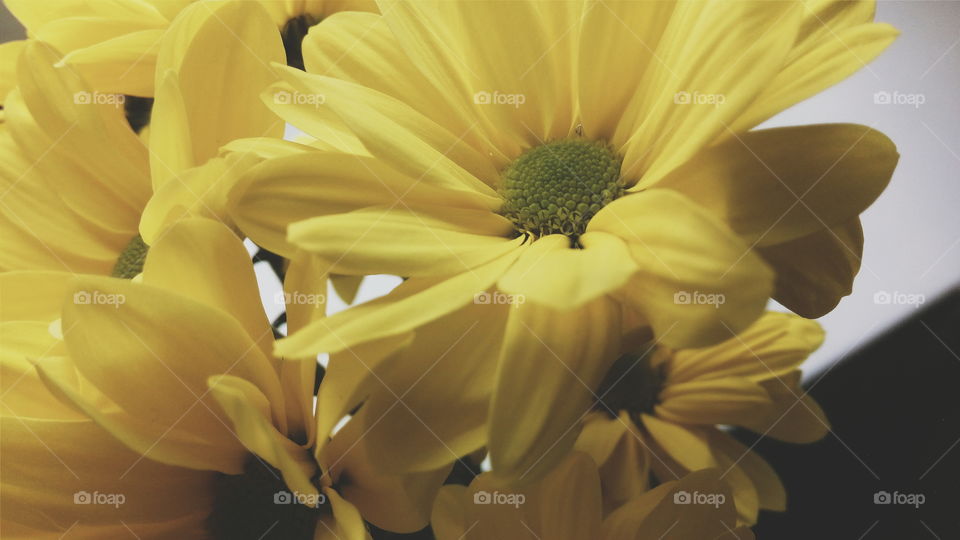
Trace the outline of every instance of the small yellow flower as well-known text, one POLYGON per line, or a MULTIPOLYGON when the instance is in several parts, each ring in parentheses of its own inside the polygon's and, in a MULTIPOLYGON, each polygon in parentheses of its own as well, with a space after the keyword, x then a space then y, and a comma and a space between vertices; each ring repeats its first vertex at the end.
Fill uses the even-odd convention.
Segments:
POLYGON ((536 486, 514 489, 493 483, 489 473, 478 476, 469 486, 446 486, 441 491, 433 511, 432 526, 438 540, 458 540, 464 538, 483 540, 530 540, 541 539, 562 540, 615 540, 669 538, 716 540, 752 540, 754 536, 749 529, 736 527, 736 516, 729 487, 719 478, 721 472, 714 470, 691 473, 676 481, 667 482, 648 492, 636 496, 608 515, 604 516, 600 479, 595 463, 584 454, 573 452, 536 486))
POLYGON ((795 443, 808 443, 821 439, 830 429, 821 407, 800 388, 800 364, 823 342, 823 331, 817 323, 793 315, 771 312, 734 338, 713 347, 675 351, 651 345, 620 357, 597 392, 596 412, 588 416, 576 446, 600 462, 605 491, 612 504, 618 504, 644 490, 650 469, 660 481, 672 480, 690 471, 716 467, 723 471, 723 478, 732 485, 741 520, 754 524, 759 509, 786 510, 786 493, 775 472, 763 459, 717 426, 740 426, 764 436, 795 443))
POLYGON ((822 316, 848 292, 859 265, 862 238, 858 216, 886 186, 899 156, 889 138, 863 125, 820 125, 753 130, 760 122, 848 76, 882 51, 897 35, 891 26, 873 23, 873 3, 736 1, 582 2, 382 2, 381 13, 337 13, 319 24, 303 41, 306 72, 277 66, 284 80, 266 94, 266 102, 288 122, 319 138, 334 115, 354 132, 367 151, 362 156, 305 148, 262 162, 244 174, 228 201, 233 218, 246 235, 277 253, 307 250, 326 260, 330 272, 352 275, 393 274, 410 278, 380 302, 315 323, 277 344, 281 354, 298 357, 352 350, 362 343, 396 338, 476 304, 486 304, 475 314, 489 330, 466 337, 478 351, 485 340, 503 344, 485 356, 471 354, 461 362, 493 364, 496 372, 489 412, 489 446, 494 472, 513 478, 545 472, 574 443, 579 417, 590 408, 591 395, 619 354, 621 334, 642 326, 651 328, 659 342, 673 348, 702 347, 728 338, 757 320, 771 296, 803 316, 822 316), (278 90, 305 98, 282 106, 270 100, 278 90), (856 52, 845 44, 856 36, 856 52))
MULTIPOLYGON (((213 14, 224 0, 115 0, 4 0, 6 6, 27 29, 30 37, 47 42, 65 54, 62 61, 78 69, 97 91, 147 97, 154 95, 159 52, 164 35, 181 12, 197 2, 208 5, 198 8, 213 14)), ((267 12, 273 26, 281 31, 289 52, 295 56, 299 54, 299 41, 312 24, 333 13, 344 10, 376 10, 375 0, 256 0, 267 12)), ((243 34, 244 28, 238 20, 223 19, 219 24, 239 34, 243 34)), ((16 54, 15 44, 7 50, 0 50, 0 60, 16 54)), ((223 54, 222 59, 233 58, 223 54)))
MULTIPOLYGON (((287 361, 270 355, 273 335, 261 305, 254 270, 242 242, 221 224, 192 218, 178 223, 152 247, 145 263, 142 282, 65 273, 11 272, 0 274, 0 290, 4 299, 0 331, 4 338, 2 409, 2 521, 35 536, 45 530, 98 539, 122 533, 124 525, 139 538, 204 538, 237 540, 263 538, 364 540, 367 536, 364 518, 386 529, 411 532, 426 526, 431 500, 450 468, 409 476, 377 474, 370 466, 360 426, 349 423, 331 439, 327 428, 339 419, 313 407, 315 361, 287 361)), ((322 273, 302 271, 287 277, 287 292, 326 291, 322 273)), ((294 306, 289 323, 296 328, 310 319, 294 306)))
POLYGON ((4 124, 0 124, 0 222, 0 269, 46 269, 130 277, 136 274, 146 248, 168 224, 185 214, 223 218, 224 179, 228 170, 256 157, 252 153, 236 152, 228 158, 217 157, 221 146, 241 137, 281 137, 284 124, 259 101, 260 90, 275 78, 267 64, 284 58, 280 40, 265 11, 240 1, 187 8, 161 42, 159 60, 161 79, 148 139, 135 135, 124 118, 124 96, 99 91, 70 65, 61 65, 61 55, 48 43, 30 40, 20 56, 15 88, 6 96, 4 124))

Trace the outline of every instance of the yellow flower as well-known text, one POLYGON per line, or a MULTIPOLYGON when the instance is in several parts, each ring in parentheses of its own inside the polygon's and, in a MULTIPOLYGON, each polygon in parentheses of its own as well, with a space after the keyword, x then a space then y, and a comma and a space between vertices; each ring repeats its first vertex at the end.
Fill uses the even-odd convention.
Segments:
MULTIPOLYGON (((50 43, 65 54, 63 61, 79 70, 98 91, 141 96, 154 96, 154 81, 162 41, 165 33, 179 14, 198 0, 119 0, 115 1, 97 0, 4 0, 7 7, 27 29, 30 37, 50 43)), ((331 14, 343 10, 376 10, 374 0, 257 0, 268 12, 273 26, 280 29, 294 56, 298 53, 299 41, 310 25, 331 14)), ((223 19, 220 24, 239 33, 243 33, 243 26, 236 20, 223 19)), ((211 13, 219 8, 216 1, 201 0, 209 6, 200 8, 211 13)), ((0 52, 0 58, 16 53, 12 50, 0 52)), ((232 58, 223 54, 222 60, 232 58)))
POLYGON ((285 80, 272 89, 317 98, 272 108, 290 123, 317 137, 333 112, 359 137, 369 156, 306 149, 260 163, 243 175, 229 200, 232 215, 246 235, 279 254, 299 248, 318 254, 333 272, 351 275, 386 273, 410 278, 379 303, 312 324, 278 344, 280 354, 298 357, 349 350, 362 343, 401 336, 474 303, 484 303, 491 330, 467 337, 472 344, 502 337, 504 346, 469 362, 497 363, 489 419, 489 445, 494 471, 510 478, 546 471, 574 442, 579 418, 590 407, 591 395, 619 354, 621 334, 648 325, 661 343, 674 348, 702 347, 728 338, 759 318, 770 295, 804 316, 821 316, 847 294, 859 265, 861 238, 858 216, 886 186, 899 156, 887 137, 862 125, 818 125, 749 131, 764 119, 852 74, 894 40, 896 30, 873 22, 873 3, 722 1, 681 2, 382 2, 381 13, 338 13, 322 22, 303 40, 306 72, 278 67, 285 80))
MULTIPOLYGON (((30 538, 48 530, 91 539, 127 535, 126 528, 139 538, 302 538, 363 540, 367 535, 362 516, 380 527, 407 532, 426 526, 431 500, 450 468, 411 476, 379 475, 370 468, 361 431, 349 423, 330 440, 330 431, 316 429, 338 420, 313 407, 315 361, 285 361, 270 354, 273 334, 262 307, 253 268, 242 242, 223 225, 209 220, 192 219, 179 222, 149 251, 141 283, 121 279, 50 272, 10 272, 0 275, 0 289, 4 300, 0 331, 4 337, 2 409, 2 522, 30 531, 30 538)), ((287 292, 313 293, 326 290, 321 273, 304 271, 287 277, 287 292)), ((298 327, 310 319, 309 311, 324 312, 324 305, 291 308, 290 326, 298 327)))
POLYGON ((650 491, 633 498, 606 517, 602 514, 601 486, 596 466, 588 456, 574 452, 536 486, 519 489, 510 489, 493 483, 489 473, 478 476, 469 486, 446 486, 441 491, 434 508, 432 526, 438 540, 455 540, 466 538, 481 540, 523 540, 527 539, 576 540, 621 540, 665 538, 745 540, 755 538, 749 529, 737 527, 730 489, 719 478, 720 472, 715 470, 692 473, 679 480, 665 483, 650 491))
POLYGON ((135 275, 147 245, 155 240, 164 227, 184 214, 224 217, 222 188, 226 172, 255 156, 238 151, 228 158, 217 157, 220 147, 239 137, 281 137, 284 124, 259 101, 259 92, 275 78, 267 64, 284 58, 279 36, 263 10, 241 2, 187 8, 162 41, 159 64, 162 77, 148 144, 131 130, 124 117, 123 96, 99 92, 70 66, 58 66, 62 57, 46 42, 29 41, 20 56, 17 83, 5 102, 5 121, 0 127, 0 228, 0 269, 55 269, 81 273, 135 275))
POLYGON ((785 442, 808 443, 821 439, 830 429, 822 410, 801 388, 800 364, 821 344, 824 334, 817 323, 793 315, 771 312, 734 338, 713 347, 675 351, 653 346, 621 356, 597 392, 596 412, 588 416, 576 446, 600 462, 606 495, 616 505, 644 490, 650 469, 660 481, 672 480, 690 471, 716 467, 723 471, 723 477, 733 487, 740 518, 748 523, 755 523, 759 509, 786 510, 786 494, 777 474, 763 459, 717 426, 738 426, 785 442))

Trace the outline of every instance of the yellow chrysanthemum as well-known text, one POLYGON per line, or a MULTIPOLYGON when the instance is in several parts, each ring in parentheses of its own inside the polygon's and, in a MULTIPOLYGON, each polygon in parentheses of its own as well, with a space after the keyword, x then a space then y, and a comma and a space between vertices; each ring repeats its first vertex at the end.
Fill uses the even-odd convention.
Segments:
MULTIPOLYGON (((154 96, 154 83, 162 41, 165 33, 179 14, 198 0, 9 0, 4 0, 7 7, 27 29, 30 37, 47 42, 65 54, 62 61, 78 69, 98 91, 139 96, 154 96)), ((296 65, 300 39, 312 25, 333 13, 346 10, 371 11, 377 9, 373 0, 256 0, 267 11, 274 27, 280 29, 291 65, 296 65)), ((0 60, 17 54, 17 45, 10 45, 0 49, 0 60)), ((236 31, 242 31, 242 25, 235 20, 224 19, 220 23, 236 31)), ((209 5, 203 9, 212 13, 223 0, 199 0, 209 5)), ((232 59, 230 55, 222 55, 221 60, 232 59)))
POLYGON ((824 336, 819 324, 790 314, 769 313, 739 335, 714 347, 677 351, 651 346, 621 356, 597 392, 596 412, 588 416, 576 447, 591 454, 601 467, 606 496, 616 505, 644 491, 650 469, 662 481, 675 479, 689 471, 717 467, 724 471, 724 479, 732 485, 741 519, 754 524, 759 509, 786 510, 786 493, 776 473, 763 459, 717 426, 741 426, 764 436, 795 443, 808 443, 821 439, 830 429, 822 410, 800 387, 800 365, 821 343, 824 336))
POLYGON ((88 273, 133 276, 147 247, 168 224, 185 214, 224 217, 222 181, 229 170, 256 156, 239 151, 226 158, 217 157, 221 146, 241 137, 280 137, 284 124, 259 101, 259 93, 274 77, 268 63, 284 58, 279 36, 263 9, 239 1, 189 8, 183 12, 160 45, 159 68, 162 75, 148 144, 131 130, 124 117, 123 96, 100 93, 69 65, 57 67, 62 57, 46 42, 30 41, 19 58, 17 85, 5 102, 5 121, 0 127, 0 151, 3 163, 0 173, 0 269, 46 269, 88 273))
POLYGON ((447 486, 442 489, 433 510, 432 526, 438 540, 456 540, 467 538, 482 540, 528 540, 540 539, 563 540, 622 540, 668 538, 696 540, 746 540, 755 538, 749 529, 736 527, 736 516, 730 491, 716 470, 696 472, 635 497, 607 516, 603 515, 600 478, 595 463, 583 453, 573 453, 537 485, 517 490, 502 487, 493 482, 488 473, 479 476, 468 486, 447 486))
POLYGON ((355 157, 332 151, 302 151, 267 160, 246 173, 229 199, 233 217, 247 236, 278 253, 307 249, 327 261, 331 272, 356 275, 388 273, 410 278, 379 303, 316 323, 277 344, 282 355, 299 356, 348 350, 362 343, 401 336, 474 303, 483 303, 491 331, 469 335, 471 344, 503 337, 503 346, 470 361, 497 364, 489 421, 489 447, 495 473, 516 477, 544 471, 573 444, 579 417, 590 408, 591 395, 619 354, 622 334, 648 325, 662 344, 675 348, 702 347, 728 338, 759 318, 770 295, 804 316, 818 316, 832 309, 850 287, 859 265, 862 236, 858 216, 886 186, 899 156, 883 134, 858 125, 819 125, 750 131, 761 121, 855 72, 894 40, 895 29, 873 22, 873 2, 770 2, 766 1, 582 2, 382 2, 378 13, 337 13, 316 26, 304 41, 306 72, 277 66, 285 79, 264 98, 281 117, 310 134, 323 129, 333 113, 355 133, 370 155, 355 157), (280 91, 303 98, 279 104, 273 98, 280 91), (518 309, 498 309, 503 301, 518 309))
MULTIPOLYGON (((44 537, 65 534, 80 538, 140 537, 145 539, 194 538, 229 539, 259 538, 364 540, 368 538, 364 518, 386 529, 411 532, 427 524, 432 498, 450 468, 411 476, 379 475, 370 469, 361 430, 349 423, 330 440, 331 417, 313 405, 315 361, 287 361, 271 356, 273 334, 261 304, 253 268, 242 242, 224 226, 211 220, 181 220, 148 252, 141 283, 120 279, 49 272, 10 272, 0 275, 3 304, 0 328, 3 338, 2 459, 2 499, 4 537, 44 537)), ((322 274, 303 269, 287 277, 286 290, 303 294, 326 290, 322 274)), ((289 325, 294 328, 323 313, 324 304, 290 306, 289 325)))

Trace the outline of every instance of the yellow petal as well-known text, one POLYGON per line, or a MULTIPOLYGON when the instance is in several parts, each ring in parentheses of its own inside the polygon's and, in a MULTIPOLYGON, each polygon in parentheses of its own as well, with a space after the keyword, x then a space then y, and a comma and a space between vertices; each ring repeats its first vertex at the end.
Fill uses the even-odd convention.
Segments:
POLYGON ((368 540, 369 538, 364 520, 357 508, 338 494, 334 489, 324 488, 324 492, 332 509, 332 516, 323 516, 318 522, 313 540, 368 540))
POLYGON ((697 470, 718 466, 710 450, 709 441, 706 430, 693 426, 689 427, 662 420, 653 415, 642 414, 642 423, 663 450, 674 460, 688 470, 697 470))
POLYGON ((340 153, 306 151, 268 160, 245 171, 231 192, 229 200, 231 215, 244 232, 259 245, 288 257, 296 250, 286 239, 287 225, 313 217, 348 212, 374 205, 395 206, 402 209, 406 205, 433 205, 450 209, 479 210, 493 210, 484 197, 474 193, 453 191, 408 177, 369 157, 349 156, 340 153))
MULTIPOLYGON (((192 139, 192 154, 195 162, 199 164, 216 155, 220 147, 232 140, 245 137, 282 136, 284 124, 260 101, 260 93, 277 78, 270 62, 284 62, 285 55, 277 29, 260 3, 210 3, 200 2, 184 9, 165 34, 157 59, 157 73, 175 71, 192 139)), ((155 116, 152 128, 152 137, 159 137, 168 119, 155 116)), ((153 155, 154 160, 167 161, 167 155, 153 155)), ((169 122, 182 122, 184 119, 170 118, 169 122)))
POLYGON ((661 181, 659 185, 679 191, 726 223, 749 243, 764 246, 786 242, 826 228, 844 224, 867 208, 888 184, 899 157, 895 147, 885 135, 868 127, 850 124, 826 124, 754 131, 718 145, 702 153, 661 181))
POLYGON ((529 303, 519 305, 511 311, 498 365, 497 384, 491 405, 489 450, 494 472, 500 477, 531 482, 553 467, 572 447, 579 432, 580 420, 589 412, 595 397, 594 392, 617 356, 619 348, 620 309, 611 299, 600 298, 575 309, 561 313, 529 303))
MULTIPOLYGON (((128 32, 70 52, 64 56, 63 62, 77 69, 93 87, 107 92, 137 96, 152 96, 154 92, 154 79, 157 55, 164 30, 157 28, 132 31, 127 27, 128 32)), ((98 28, 89 26, 84 22, 78 28, 93 35, 98 28)))
MULTIPOLYGON (((452 84, 444 79, 422 77, 417 64, 390 29, 385 18, 377 14, 345 11, 325 19, 311 30, 303 42, 303 56, 307 72, 355 82, 398 99, 430 118, 442 118, 446 127, 485 155, 490 155, 497 169, 506 165, 507 159, 490 140, 490 135, 477 125, 472 102, 461 98, 463 94, 451 88, 452 84)), ((476 174, 487 174, 491 172, 487 165, 480 164, 476 174)), ((322 131, 322 126, 316 125, 307 130, 307 126, 299 126, 309 132, 322 131)))
POLYGON ((791 314, 772 312, 767 312, 752 325, 733 338, 712 347, 677 351, 667 366, 669 380, 676 382, 733 377, 749 378, 754 381, 760 381, 775 376, 781 376, 796 370, 806 358, 822 344, 825 333, 818 323, 791 314))
POLYGON ((265 314, 251 260, 241 240, 219 222, 203 219, 190 219, 181 222, 171 228, 150 248, 143 269, 143 283, 166 289, 218 310, 225 316, 234 318, 242 325, 251 342, 256 343, 268 358, 272 351, 272 330, 265 314))
POLYGON ((800 384, 801 378, 799 369, 781 377, 767 379, 761 383, 775 401, 775 405, 764 416, 754 418, 752 422, 741 425, 754 431, 779 440, 794 443, 810 443, 822 439, 831 429, 825 414, 815 400, 804 391, 800 384))
POLYGON ((604 539, 609 540, 631 540, 639 538, 714 538, 726 533, 736 525, 736 514, 733 507, 733 494, 723 481, 719 469, 692 472, 679 480, 663 484, 625 505, 606 518, 603 525, 604 539), (690 504, 677 502, 692 499, 695 495, 708 504, 690 504))
POLYGON ((667 421, 691 425, 714 425, 718 424, 731 425, 743 425, 744 420, 749 420, 764 413, 774 405, 765 388, 747 379, 737 378, 721 378, 723 379, 699 380, 667 385, 659 395, 660 403, 655 406, 654 410, 657 417, 667 421))
POLYGON ((718 430, 711 436, 711 443, 716 453, 726 456, 720 459, 722 468, 735 467, 743 471, 749 478, 756 490, 760 508, 782 512, 786 510, 786 492, 784 487, 776 473, 766 461, 756 453, 729 435, 718 430))
POLYGON ((546 477, 539 487, 540 519, 540 531, 543 538, 563 538, 576 539, 595 538, 600 528, 602 515, 600 481, 596 465, 588 455, 575 452, 546 477))
POLYGON ((386 474, 377 470, 368 453, 371 443, 366 436, 370 431, 360 423, 351 421, 335 435, 326 448, 321 463, 325 471, 337 485, 337 489, 343 496, 358 508, 366 520, 381 528, 393 531, 409 533, 422 529, 428 522, 432 503, 450 470, 449 464, 437 470, 411 474, 386 474))
POLYGON ((874 2, 804 2, 806 20, 796 44, 778 73, 743 114, 731 127, 731 131, 742 132, 754 127, 779 112, 830 87, 863 68, 889 46, 900 32, 888 24, 872 24, 874 2))
POLYGON ((272 423, 272 411, 274 407, 260 391, 249 381, 229 375, 218 375, 210 378, 208 382, 211 393, 229 420, 238 439, 250 452, 280 471, 287 486, 293 491, 308 495, 320 494, 311 479, 318 469, 317 465, 309 451, 289 438, 272 423))
POLYGON ((653 64, 660 61, 655 50, 675 8, 675 2, 640 3, 629 1, 591 0, 585 3, 579 42, 579 100, 584 131, 588 135, 608 140, 612 138, 627 106, 653 64))
POLYGON ((294 335, 277 342, 274 353, 281 356, 302 357, 314 355, 320 352, 336 353, 360 343, 405 333, 438 318, 467 304, 488 289, 514 261, 520 250, 512 253, 466 272, 447 279, 409 279, 388 295, 310 324, 294 335))
POLYGON ((618 289, 625 284, 638 268, 624 241, 614 235, 602 232, 588 232, 578 238, 582 248, 570 248, 570 239, 562 235, 551 235, 539 239, 526 249, 513 267, 499 280, 498 286, 502 291, 551 308, 562 310, 574 308, 618 289))
MULTIPOLYGON (((354 420, 371 428, 365 438, 372 465, 384 472, 426 471, 441 468, 483 447, 486 441, 486 424, 490 397, 493 390, 497 357, 510 305, 470 304, 417 329, 415 339, 394 358, 378 367, 369 390, 371 394, 354 420)), ((366 361, 362 356, 355 361, 366 361)))
MULTIPOLYGON (((457 191, 472 191, 491 199, 496 197, 495 190, 483 181, 492 182, 499 177, 488 158, 463 142, 459 135, 451 132, 399 100, 353 83, 327 77, 306 74, 299 70, 278 66, 281 76, 298 91, 307 96, 322 96, 323 103, 320 107, 329 107, 352 129, 370 153, 401 173, 457 191)), ((308 116, 320 114, 315 106, 304 104, 301 108, 301 114, 308 116)))
POLYGON ((471 523, 470 523, 466 505, 467 487, 459 485, 446 485, 439 492, 435 501, 431 515, 431 529, 438 540, 460 540, 464 538, 471 523))
POLYGON ((588 225, 588 229, 610 232, 619 236, 628 244, 639 269, 631 281, 622 289, 627 302, 647 317, 660 342, 675 348, 696 347, 718 342, 743 329, 760 316, 772 290, 773 273, 737 236, 696 204, 674 191, 654 189, 628 195, 603 208, 588 225))
POLYGON ((445 275, 462 272, 472 272, 474 268, 518 249, 524 239, 509 237, 512 226, 507 219, 488 211, 477 211, 439 207, 415 208, 371 207, 344 214, 318 217, 292 224, 288 227, 288 239, 302 249, 316 254, 331 264, 329 272, 356 275, 389 274, 414 277, 445 275))
POLYGON ((64 304, 63 323, 65 341, 78 370, 100 390, 132 416, 172 429, 173 427, 217 444, 235 445, 237 441, 226 428, 207 389, 207 380, 210 376, 227 373, 250 380, 274 403, 283 403, 282 393, 276 372, 237 320, 194 300, 163 289, 118 279, 84 277, 76 279, 74 292, 81 293, 78 301, 64 304), (109 344, 104 343, 103 336, 110 336, 109 344))
POLYGON ((0 44, 0 103, 1 105, 8 92, 16 85, 16 71, 17 61, 22 50, 27 40, 15 40, 0 44))
POLYGON ((796 313, 809 318, 818 318, 833 310, 843 297, 851 293, 854 279, 860 268, 863 249, 863 231, 858 217, 847 223, 819 231, 785 243, 759 248, 759 253, 777 274, 773 298, 796 313))
POLYGON ((798 3, 754 1, 686 2, 678 4, 663 35, 657 53, 658 59, 623 117, 637 120, 622 122, 614 141, 625 146, 623 172, 628 177, 641 178, 638 187, 650 187, 666 173, 684 162, 725 132, 777 72, 793 44, 800 23, 802 9, 798 3))
POLYGON ((54 67, 61 57, 46 44, 31 41, 25 48, 19 60, 18 79, 23 100, 46 142, 26 139, 25 125, 10 120, 8 124, 21 146, 37 152, 51 152, 65 162, 63 166, 67 171, 63 177, 50 179, 67 204, 92 221, 107 229, 115 231, 128 229, 131 222, 135 222, 150 192, 146 148, 129 127, 123 114, 122 97, 94 92, 80 76, 66 67, 54 67), (79 168, 92 178, 90 185, 74 182, 76 175, 70 168, 79 168))

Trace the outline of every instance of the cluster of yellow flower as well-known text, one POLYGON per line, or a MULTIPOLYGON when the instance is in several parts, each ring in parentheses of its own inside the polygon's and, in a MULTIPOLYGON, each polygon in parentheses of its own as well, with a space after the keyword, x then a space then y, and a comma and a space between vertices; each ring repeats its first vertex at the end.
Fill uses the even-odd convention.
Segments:
POLYGON ((829 312, 851 288, 863 247, 859 216, 887 185, 899 156, 887 137, 865 126, 845 124, 753 129, 764 120, 854 73, 891 43, 897 31, 874 21, 874 1, 656 0, 443 0, 4 0, 30 37, 0 45, 0 275, 2 531, 3 538, 362 539, 429 528, 437 539, 749 539, 760 510, 785 510, 787 493, 771 466, 730 434, 729 425, 797 444, 818 440, 830 430, 825 415, 801 387, 799 365, 824 339, 815 318, 829 312), (286 329, 270 324, 245 240, 282 257, 286 329), (400 275, 404 282, 380 298, 327 316, 327 284, 350 298, 364 275, 400 275), (796 314, 763 312, 772 297, 796 314), (317 388, 318 354, 330 355, 317 388))

